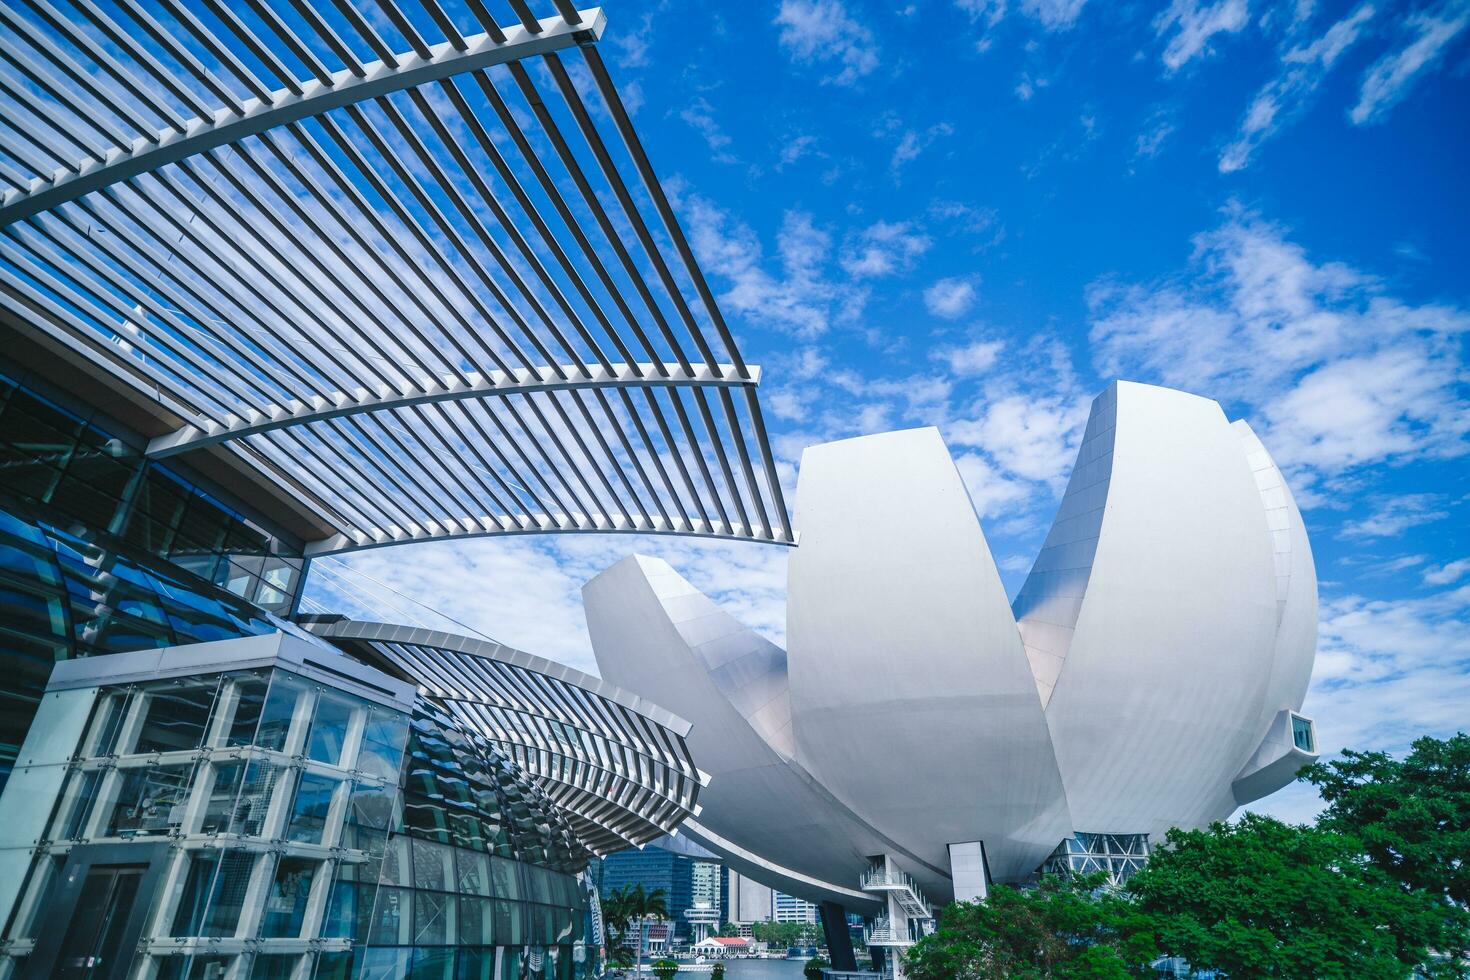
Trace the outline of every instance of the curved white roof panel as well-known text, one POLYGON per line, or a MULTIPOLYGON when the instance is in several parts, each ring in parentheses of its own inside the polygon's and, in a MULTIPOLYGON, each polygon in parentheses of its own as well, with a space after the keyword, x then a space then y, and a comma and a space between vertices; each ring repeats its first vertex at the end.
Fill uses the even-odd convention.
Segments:
POLYGON ((264 486, 308 528, 308 555, 429 538, 562 531, 641 531, 790 542, 794 541, 755 392, 760 370, 744 362, 595 45, 606 25, 602 12, 558 0, 539 18, 520 0, 493 12, 480 0, 352 0, 107 6, 0 3, 0 324, 124 396, 151 440, 149 455, 220 459, 264 486))

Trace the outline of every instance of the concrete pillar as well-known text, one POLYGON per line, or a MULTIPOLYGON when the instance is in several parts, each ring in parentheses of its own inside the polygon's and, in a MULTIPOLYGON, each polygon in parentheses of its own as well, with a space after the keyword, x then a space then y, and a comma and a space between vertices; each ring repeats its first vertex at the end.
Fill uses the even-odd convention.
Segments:
POLYGON ((856 971, 856 963, 844 907, 834 901, 823 901, 820 905, 820 917, 833 970, 840 971, 856 971))

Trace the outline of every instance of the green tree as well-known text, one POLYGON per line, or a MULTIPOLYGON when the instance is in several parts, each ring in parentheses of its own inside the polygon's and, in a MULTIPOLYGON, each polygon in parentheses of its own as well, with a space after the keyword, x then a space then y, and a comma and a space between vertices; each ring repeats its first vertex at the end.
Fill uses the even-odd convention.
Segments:
POLYGON ((712 967, 711 971, 710 980, 724 980, 726 971, 723 963, 716 962, 712 967))
POLYGON ((602 903, 604 923, 615 939, 611 955, 615 959, 620 958, 628 928, 637 928, 636 959, 637 972, 641 974, 646 940, 646 922, 669 918, 663 888, 655 888, 647 892, 641 883, 613 890, 602 903))
POLYGON ((813 957, 806 962, 803 968, 803 976, 809 980, 820 980, 823 970, 827 969, 831 966, 827 961, 818 957, 813 957))
POLYGON ((1434 892, 1406 889, 1367 859, 1355 837, 1330 829, 1289 825, 1263 815, 1247 814, 1235 824, 1216 823, 1206 830, 1170 832, 1164 845, 1153 853, 1147 866, 1129 880, 1128 891, 1137 901, 1128 929, 1199 968, 1212 968, 1232 977, 1343 978, 1402 980, 1417 967, 1430 975, 1460 976, 1453 962, 1430 963, 1430 951, 1463 948, 1464 923, 1459 911, 1434 892))
POLYGON ((818 931, 817 927, 809 923, 781 922, 761 922, 752 924, 752 935, 758 941, 765 942, 774 949, 799 945, 810 945, 815 942, 818 931))
POLYGON ((678 962, 674 960, 666 958, 662 958, 653 962, 650 966, 651 971, 660 980, 670 980, 679 972, 680 966, 678 962))
POLYGON ((729 922, 725 922, 720 925, 715 935, 723 937, 738 937, 740 933, 740 929, 736 924, 729 922))
POLYGON ((1318 819, 1318 826, 1355 836, 1374 865, 1409 888, 1439 892, 1462 908, 1470 907, 1470 791, 1470 735, 1460 733, 1447 740, 1420 738, 1401 762, 1382 752, 1362 753, 1347 750, 1339 760, 1314 765, 1305 771, 1304 778, 1315 785, 1328 806, 1318 819))
POLYGON ((1035 889, 1021 890, 1005 886, 993 886, 985 901, 953 903, 943 910, 936 932, 912 946, 905 957, 906 971, 911 980, 978 980, 999 977, 1027 980, 1046 978, 1096 978, 1100 980, 1122 980, 1132 975, 1144 975, 1148 963, 1156 957, 1145 930, 1139 930, 1130 902, 1123 896, 1103 890, 1104 874, 1070 877, 1046 876, 1035 889))

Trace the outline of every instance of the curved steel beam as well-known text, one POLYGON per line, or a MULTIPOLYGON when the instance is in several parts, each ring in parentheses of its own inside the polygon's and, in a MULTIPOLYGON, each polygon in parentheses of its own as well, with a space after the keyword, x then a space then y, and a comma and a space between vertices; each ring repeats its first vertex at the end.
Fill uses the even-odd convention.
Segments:
POLYGON ((347 68, 332 74, 328 83, 317 80, 299 83, 300 95, 284 88, 273 93, 269 100, 244 100, 239 113, 226 106, 217 110, 212 121, 194 120, 183 133, 171 128, 135 140, 130 148, 109 150, 102 161, 89 160, 47 178, 33 178, 28 190, 10 190, 0 201, 0 228, 104 187, 152 171, 185 158, 322 113, 456 75, 599 40, 607 23, 600 7, 579 11, 580 21, 575 25, 558 16, 542 20, 537 33, 520 24, 502 29, 506 39, 497 42, 488 33, 465 39, 462 50, 449 41, 429 48, 428 58, 411 51, 397 57, 397 68, 381 61, 364 66, 361 76, 347 68))
POLYGON ((688 386, 753 387, 759 383, 760 369, 751 365, 748 378, 736 376, 731 365, 722 365, 720 374, 708 366, 694 365, 687 369, 677 364, 643 364, 614 364, 611 371, 598 365, 576 365, 467 374, 463 380, 453 374, 420 382, 421 389, 405 393, 384 384, 374 389, 362 388, 271 406, 271 411, 235 418, 227 424, 208 422, 185 426, 150 441, 146 455, 155 458, 164 458, 195 449, 275 429, 356 414, 389 410, 429 403, 564 390, 688 386))
POLYGON ((749 540, 762 543, 795 546, 800 538, 767 537, 756 529, 737 524, 725 527, 719 522, 673 520, 665 521, 660 517, 644 518, 636 516, 629 520, 619 515, 595 514, 522 514, 502 516, 499 521, 512 522, 517 526, 510 528, 496 526, 498 520, 488 515, 480 518, 442 518, 445 526, 454 522, 478 525, 484 530, 435 530, 423 527, 403 528, 373 528, 360 539, 343 534, 308 543, 303 554, 311 558, 413 542, 527 534, 579 533, 618 533, 639 534, 670 533, 690 537, 749 540))

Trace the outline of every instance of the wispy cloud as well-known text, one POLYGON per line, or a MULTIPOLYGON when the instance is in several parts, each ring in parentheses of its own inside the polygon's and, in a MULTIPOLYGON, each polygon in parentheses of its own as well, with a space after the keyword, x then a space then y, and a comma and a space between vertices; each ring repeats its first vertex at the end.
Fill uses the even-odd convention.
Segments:
POLYGON ((779 43, 800 63, 830 63, 835 65, 836 72, 823 78, 824 82, 840 85, 852 85, 875 70, 879 64, 879 56, 874 37, 868 29, 848 15, 846 7, 837 0, 782 0, 775 21, 779 29, 779 43))
POLYGON ((977 297, 977 291, 972 279, 964 277, 947 277, 938 280, 924 290, 923 297, 926 308, 931 314, 947 319, 956 319, 966 314, 972 307, 977 297))
MULTIPOLYGON (((1085 6, 1087 0, 1022 0, 1017 6, 1020 12, 1050 31, 1068 30, 1075 25, 1085 6)), ((956 0, 956 6, 976 23, 986 26, 994 26, 1006 16, 1008 9, 1007 0, 956 0)))
POLYGON ((1194 259, 1185 274, 1144 286, 1102 280, 1089 289, 1094 355, 1103 376, 1134 376, 1251 405, 1275 456, 1286 466, 1325 475, 1377 462, 1459 457, 1470 451, 1470 405, 1462 386, 1466 368, 1462 338, 1470 328, 1470 311, 1452 306, 1411 303, 1390 295, 1379 280, 1339 262, 1316 262, 1279 227, 1234 208, 1221 227, 1196 237, 1194 259))
POLYGON ((984 374, 994 366, 1005 345, 1004 341, 996 340, 979 340, 960 346, 949 346, 937 348, 930 357, 945 363, 954 374, 962 376, 971 376, 984 374))
POLYGON ((1440 586, 1454 584, 1470 573, 1470 558, 1465 558, 1424 569, 1422 578, 1426 585, 1440 586))
POLYGON ((1443 507, 1444 499, 1435 494, 1417 493, 1385 497, 1378 500, 1372 512, 1363 518, 1346 522, 1339 533, 1341 537, 1350 539, 1387 538, 1397 537, 1411 528, 1439 521, 1447 517, 1448 513, 1443 507))
POLYGON ((1450 0, 1433 10, 1415 14, 1405 19, 1404 26, 1411 38, 1405 46, 1383 57, 1370 68, 1364 77, 1358 101, 1349 114, 1355 124, 1362 125, 1381 121, 1392 107, 1399 103, 1422 74, 1436 66, 1449 46, 1470 24, 1470 4, 1462 0, 1450 0))
POLYGON ((721 163, 739 163, 738 159, 728 150, 732 140, 723 130, 714 116, 714 108, 704 97, 697 97, 678 114, 680 118, 700 133, 709 148, 712 160, 721 163))
POLYGON ((1342 54, 1360 37, 1375 11, 1371 4, 1362 4, 1347 17, 1332 25, 1321 37, 1309 44, 1293 47, 1283 55, 1281 73, 1258 92, 1247 109, 1236 138, 1223 151, 1218 164, 1219 172, 1228 173, 1244 169, 1261 144, 1306 110, 1330 70, 1342 54))
POLYGON ((1250 21, 1246 0, 1218 0, 1214 3, 1202 3, 1197 0, 1174 0, 1154 21, 1155 32, 1160 38, 1171 34, 1161 57, 1168 72, 1177 71, 1194 58, 1211 53, 1211 40, 1217 35, 1238 33, 1250 21))
POLYGON ((895 222, 879 221, 852 234, 844 245, 839 262, 844 271, 855 278, 875 278, 909 270, 917 259, 929 249, 932 244, 930 238, 910 222, 895 222))

